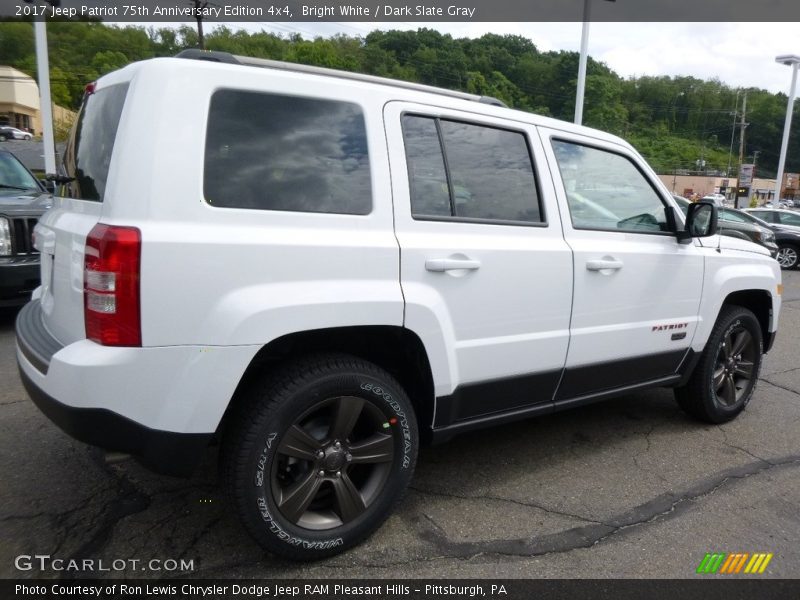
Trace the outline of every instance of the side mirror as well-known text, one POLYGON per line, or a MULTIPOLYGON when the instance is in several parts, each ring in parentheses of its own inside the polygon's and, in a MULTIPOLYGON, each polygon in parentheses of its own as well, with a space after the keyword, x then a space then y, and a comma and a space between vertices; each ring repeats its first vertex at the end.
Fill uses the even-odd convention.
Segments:
POLYGON ((55 194, 56 188, 56 183, 54 180, 47 178, 49 179, 39 179, 40 182, 49 193, 55 194))
POLYGON ((708 237, 716 234, 718 229, 718 208, 713 202, 707 201, 702 201, 689 205, 685 222, 685 229, 677 232, 678 242, 684 242, 696 237, 708 237))

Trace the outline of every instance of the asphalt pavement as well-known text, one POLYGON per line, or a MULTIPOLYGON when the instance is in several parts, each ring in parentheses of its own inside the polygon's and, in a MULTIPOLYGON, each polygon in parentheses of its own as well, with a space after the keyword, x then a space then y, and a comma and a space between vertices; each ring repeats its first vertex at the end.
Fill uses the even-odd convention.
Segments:
POLYGON ((800 272, 784 273, 785 295, 778 339, 763 368, 754 399, 739 419, 718 427, 689 420, 677 407, 669 390, 654 390, 579 409, 461 436, 446 445, 423 449, 412 486, 400 508, 370 540, 340 556, 314 564, 292 564, 264 554, 241 528, 217 485, 216 449, 211 448, 193 479, 183 480, 153 475, 133 461, 108 462, 102 452, 72 440, 48 421, 26 397, 16 370, 12 311, 0 314, 0 564, 0 577, 59 577, 70 574, 18 560, 18 556, 46 555, 54 559, 95 559, 111 570, 94 575, 123 577, 185 576, 196 577, 470 577, 625 578, 696 577, 696 568, 707 552, 761 552, 774 554, 763 577, 800 578, 800 363, 797 340, 800 333, 800 272), (182 571, 168 560, 191 562, 191 570, 182 571))

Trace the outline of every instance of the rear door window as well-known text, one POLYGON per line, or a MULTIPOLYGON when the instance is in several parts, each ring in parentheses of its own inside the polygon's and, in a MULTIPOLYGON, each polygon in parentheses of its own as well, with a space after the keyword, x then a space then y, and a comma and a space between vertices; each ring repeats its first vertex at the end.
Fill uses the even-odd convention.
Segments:
POLYGON ((204 193, 207 203, 217 207, 363 215, 371 212, 372 202, 370 167, 365 122, 361 108, 353 103, 237 90, 218 90, 212 97, 209 112, 205 151, 204 193))
POLYGON ((103 202, 111 160, 119 123, 128 89, 128 84, 118 84, 101 89, 86 96, 65 152, 63 164, 66 175, 74 179, 65 185, 62 193, 68 197, 103 202))
POLYGON ((435 218, 509 224, 543 223, 543 219, 531 155, 524 133, 497 127, 447 119, 408 114, 403 117, 402 123, 411 192, 412 215, 417 219, 435 218))

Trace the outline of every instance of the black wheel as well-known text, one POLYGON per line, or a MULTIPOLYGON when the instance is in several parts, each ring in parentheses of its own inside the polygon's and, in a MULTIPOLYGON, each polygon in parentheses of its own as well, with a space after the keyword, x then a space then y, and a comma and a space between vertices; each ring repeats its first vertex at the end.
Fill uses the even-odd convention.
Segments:
POLYGON ((412 476, 418 451, 418 433, 413 408, 404 390, 390 374, 367 361, 346 355, 318 355, 288 365, 272 380, 252 388, 246 401, 226 429, 223 445, 221 467, 228 493, 246 529, 265 550, 293 560, 312 560, 334 555, 361 542, 384 522, 401 498, 412 476))
POLYGON ((697 419, 712 423, 723 423, 736 417, 746 406, 753 395, 761 365, 763 348, 761 328, 754 314, 747 309, 737 306, 726 306, 722 310, 700 359, 686 386, 675 389, 676 399, 683 410, 697 419))
POLYGON ((788 270, 797 268, 798 264, 798 250, 795 246, 789 245, 781 245, 776 256, 776 259, 779 263, 781 269, 788 270))

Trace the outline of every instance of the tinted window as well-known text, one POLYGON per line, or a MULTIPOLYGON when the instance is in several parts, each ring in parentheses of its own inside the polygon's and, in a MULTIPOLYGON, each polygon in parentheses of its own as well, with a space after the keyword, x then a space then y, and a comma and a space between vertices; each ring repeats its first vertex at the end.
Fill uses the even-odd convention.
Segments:
POLYGON ((415 216, 446 216, 487 221, 542 222, 535 178, 530 154, 524 134, 491 127, 419 116, 408 115, 403 118, 403 128, 410 182, 412 211, 415 216))
POLYGON ((664 202, 630 159, 619 154, 574 143, 553 140, 552 144, 566 192, 573 227, 581 229, 616 230, 646 233, 668 231, 664 202))
POLYGON ((412 214, 424 216, 452 216, 447 177, 436 122, 433 118, 406 116, 403 120, 403 130, 409 178, 412 214))
POLYGON ((103 201, 110 163, 120 118, 128 89, 128 84, 121 84, 102 89, 86 97, 66 150, 63 163, 66 175, 75 179, 63 187, 63 192, 66 196, 88 200, 103 201))
POLYGON ((775 217, 775 213, 768 211, 753 211, 752 214, 757 217, 769 223, 776 223, 775 217))
POLYGON ((206 200, 213 206, 255 209, 354 214, 368 214, 371 209, 371 183, 365 124, 362 111, 357 104, 232 90, 222 90, 213 94, 209 114, 205 153, 204 191, 206 200))
POLYGON ((786 213, 782 212, 778 214, 779 219, 782 224, 794 226, 800 226, 800 216, 792 213, 786 213))
POLYGON ((747 218, 743 217, 741 213, 725 209, 719 209, 719 219, 734 222, 745 223, 749 222, 747 218))

